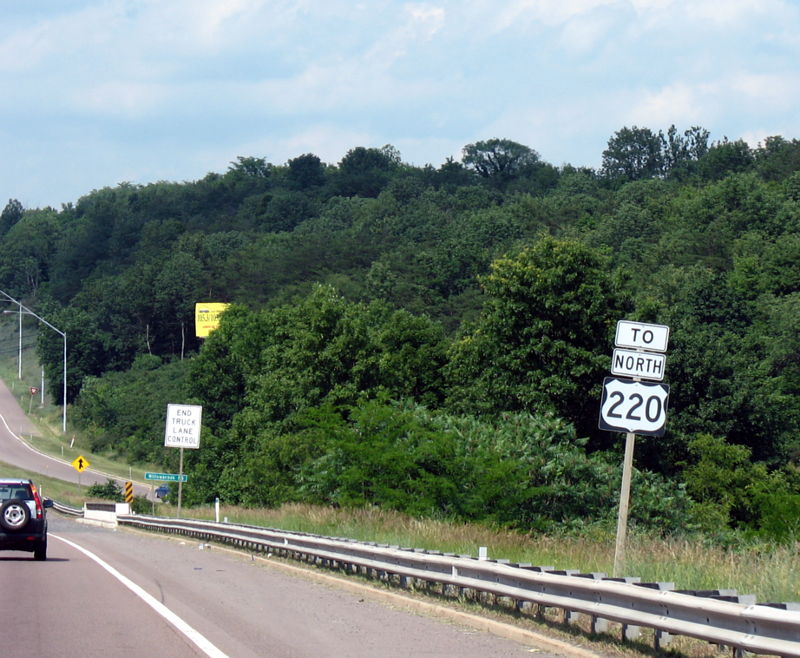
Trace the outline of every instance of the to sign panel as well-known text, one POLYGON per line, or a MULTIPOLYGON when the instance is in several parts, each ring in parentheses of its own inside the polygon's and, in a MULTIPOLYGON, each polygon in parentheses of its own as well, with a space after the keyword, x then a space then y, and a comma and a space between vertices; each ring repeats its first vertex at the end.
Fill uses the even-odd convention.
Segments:
POLYGON ((604 381, 602 401, 598 426, 602 430, 634 433, 643 435, 662 436, 665 431, 669 386, 662 384, 636 381, 607 377, 604 381))
POLYGON ((650 324, 622 320, 617 323, 615 342, 616 347, 649 350, 659 352, 666 352, 669 335, 669 327, 664 325, 650 324))
POLYGON ((659 381, 663 380, 666 360, 666 355, 659 353, 645 352, 622 349, 613 349, 611 373, 620 376, 645 378, 659 381))

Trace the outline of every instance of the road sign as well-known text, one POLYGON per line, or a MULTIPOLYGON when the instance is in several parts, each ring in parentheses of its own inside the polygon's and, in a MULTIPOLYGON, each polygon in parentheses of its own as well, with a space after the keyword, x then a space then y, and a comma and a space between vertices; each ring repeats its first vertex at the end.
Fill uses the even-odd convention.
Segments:
POLYGON ((626 380, 613 377, 604 378, 602 399, 598 427, 603 430, 623 432, 655 436, 664 436, 669 390, 669 386, 664 384, 626 380))
POLYGON ((83 456, 79 456, 72 462, 72 466, 80 473, 87 469, 90 464, 83 456))
POLYGON ((133 502, 134 497, 133 490, 133 483, 130 481, 126 481, 124 488, 124 501, 129 504, 133 502))
POLYGON ((664 325, 650 324, 622 320, 617 323, 615 342, 616 347, 649 350, 659 352, 666 352, 669 335, 669 327, 664 325))
POLYGON ((157 473, 153 472, 145 472, 145 480, 167 481, 180 482, 188 482, 188 475, 183 474, 157 473))
POLYGON ((666 360, 666 356, 661 353, 638 351, 617 348, 613 350, 612 359, 611 374, 635 378, 640 378, 663 381, 666 360))
POLYGON ((202 405, 188 405, 168 404, 164 447, 193 448, 199 448, 202 411, 202 405))

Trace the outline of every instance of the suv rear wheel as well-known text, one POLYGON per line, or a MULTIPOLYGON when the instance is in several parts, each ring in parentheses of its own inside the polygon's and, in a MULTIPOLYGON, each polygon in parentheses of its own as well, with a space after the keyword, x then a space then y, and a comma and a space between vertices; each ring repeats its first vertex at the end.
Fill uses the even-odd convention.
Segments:
POLYGON ((30 519, 30 511, 26 503, 23 501, 13 499, 5 501, 0 509, 0 526, 9 531, 18 531, 25 527, 30 519))
POLYGON ((47 548, 47 540, 45 539, 36 543, 34 550, 34 560, 46 560, 47 548))

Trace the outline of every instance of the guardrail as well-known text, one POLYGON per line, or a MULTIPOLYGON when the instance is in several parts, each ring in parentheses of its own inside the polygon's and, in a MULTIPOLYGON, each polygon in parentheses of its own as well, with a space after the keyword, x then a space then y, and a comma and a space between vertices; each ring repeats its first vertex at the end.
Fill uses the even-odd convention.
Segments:
POLYGON ((71 516, 83 516, 84 511, 83 508, 74 508, 54 500, 53 503, 53 509, 63 514, 71 516))
POLYGON ((564 621, 572 621, 577 613, 590 616, 594 632, 606 631, 608 621, 619 622, 625 639, 636 639, 641 627, 653 628, 656 650, 669 643, 672 635, 688 636, 732 648, 735 656, 748 652, 800 658, 800 604, 756 604, 753 597, 741 597, 730 591, 699 592, 675 591, 672 583, 641 583, 635 578, 613 579, 597 573, 585 574, 499 560, 484 560, 473 557, 361 542, 344 538, 334 538, 248 526, 135 515, 118 515, 118 524, 194 537, 203 541, 226 543, 249 550, 312 562, 320 566, 376 577, 406 587, 416 583, 436 583, 458 596, 480 592, 511 601, 520 611, 535 605, 540 613, 546 607, 564 610, 564 621))

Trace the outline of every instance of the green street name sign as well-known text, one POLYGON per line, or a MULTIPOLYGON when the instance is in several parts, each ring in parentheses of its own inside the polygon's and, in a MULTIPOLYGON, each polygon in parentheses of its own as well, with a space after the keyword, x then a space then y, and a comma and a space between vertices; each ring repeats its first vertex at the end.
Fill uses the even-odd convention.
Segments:
POLYGON ((184 474, 183 475, 166 473, 161 473, 145 472, 145 480, 169 481, 176 482, 187 482, 189 476, 184 474))

